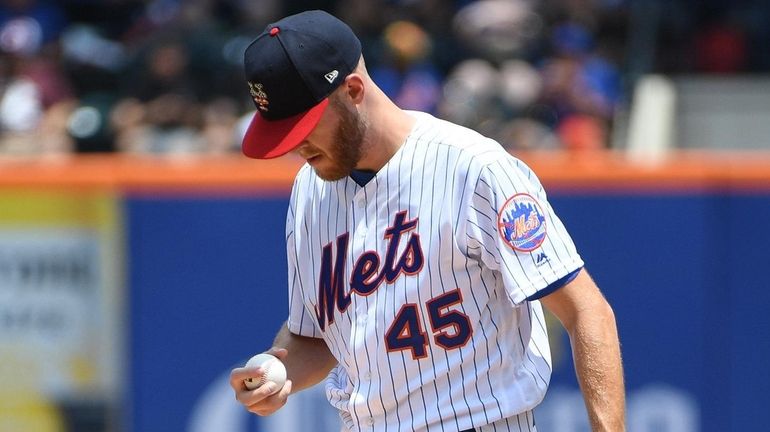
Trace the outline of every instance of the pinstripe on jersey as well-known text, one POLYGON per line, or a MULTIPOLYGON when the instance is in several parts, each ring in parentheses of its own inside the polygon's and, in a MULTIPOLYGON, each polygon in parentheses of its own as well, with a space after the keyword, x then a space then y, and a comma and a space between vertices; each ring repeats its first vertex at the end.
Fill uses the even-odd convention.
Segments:
POLYGON ((494 424, 497 431, 531 430, 505 421, 531 410, 542 400, 550 378, 551 361, 541 304, 524 300, 583 265, 567 232, 550 207, 540 182, 528 167, 508 154, 499 144, 475 132, 422 113, 412 113, 419 119, 405 143, 369 183, 362 187, 349 178, 333 182, 322 181, 307 164, 300 170, 294 183, 287 220, 287 244, 290 290, 289 330, 296 334, 324 339, 339 363, 329 376, 326 386, 328 399, 339 410, 346 431, 459 431, 494 424), (499 232, 498 212, 515 194, 528 194, 542 209, 547 235, 535 250, 518 250, 499 232))

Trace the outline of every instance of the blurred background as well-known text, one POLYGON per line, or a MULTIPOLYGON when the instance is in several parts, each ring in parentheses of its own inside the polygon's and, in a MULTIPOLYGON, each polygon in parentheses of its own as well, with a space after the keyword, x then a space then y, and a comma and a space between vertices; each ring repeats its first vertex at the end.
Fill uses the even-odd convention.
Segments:
MULTIPOLYGON (((550 191, 552 201, 618 316, 627 376, 629 431, 767 431, 770 377, 761 367, 770 359, 770 291, 765 273, 770 235, 770 6, 766 1, 620 0, 1 0, 0 5, 0 432, 337 431, 338 423, 319 388, 297 396, 280 414, 263 420, 248 415, 234 402, 226 380, 229 370, 268 346, 286 315, 284 221, 291 181, 300 163, 288 157, 274 162, 251 161, 240 155, 240 139, 255 109, 242 74, 242 51, 269 23, 305 9, 324 9, 347 21, 361 38, 368 69, 379 86, 402 108, 427 112, 489 135, 533 167, 550 191)), ((564 332, 554 322, 551 341, 554 357, 552 388, 536 415, 540 431, 589 431, 564 332)))

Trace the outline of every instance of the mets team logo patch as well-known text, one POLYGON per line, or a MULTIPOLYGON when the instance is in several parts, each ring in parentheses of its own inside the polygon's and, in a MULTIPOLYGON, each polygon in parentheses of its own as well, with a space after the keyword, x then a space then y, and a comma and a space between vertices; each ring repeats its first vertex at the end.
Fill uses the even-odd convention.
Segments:
POLYGON ((521 193, 513 196, 507 200, 499 211, 498 220, 498 231, 508 246, 518 251, 529 252, 539 247, 545 239, 546 233, 545 216, 538 202, 530 194, 521 193))
POLYGON ((269 111, 268 105, 269 105, 268 95, 264 90, 262 83, 256 83, 248 82, 250 93, 256 104, 259 110, 265 112, 269 111))

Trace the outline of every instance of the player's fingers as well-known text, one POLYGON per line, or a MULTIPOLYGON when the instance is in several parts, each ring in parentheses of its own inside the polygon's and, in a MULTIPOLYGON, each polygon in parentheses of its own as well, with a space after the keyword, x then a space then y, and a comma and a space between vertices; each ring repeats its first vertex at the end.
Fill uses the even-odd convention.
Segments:
POLYGON ((248 407, 257 404, 262 404, 269 405, 271 402, 266 400, 279 390, 274 382, 268 382, 263 385, 253 390, 248 390, 236 392, 236 399, 244 405, 248 407))
POLYGON ((288 397, 291 393, 292 388, 293 384, 291 380, 286 380, 286 381, 280 391, 277 395, 278 396, 284 400, 284 404, 288 397))
POLYGON ((278 410, 278 408, 268 407, 263 406, 263 405, 258 404, 247 408, 250 413, 256 414, 260 416, 267 416, 272 414, 278 410))
POLYGON ((233 389, 237 392, 247 390, 243 381, 249 378, 261 378, 264 374, 264 370, 260 367, 242 367, 240 368, 236 368, 231 371, 230 378, 230 384, 233 389))
POLYGON ((271 415, 283 406, 280 402, 267 399, 258 403, 247 406, 247 410, 252 413, 263 416, 271 415))
MULTIPOLYGON (((269 396, 257 403, 256 403, 246 407, 251 412, 263 416, 269 415, 283 407, 286 403, 291 392, 292 384, 291 380, 287 380, 283 387, 276 393, 269 396)), ((274 387, 270 390, 274 392, 274 387)), ((267 386, 271 383, 269 383, 264 386, 267 386)))

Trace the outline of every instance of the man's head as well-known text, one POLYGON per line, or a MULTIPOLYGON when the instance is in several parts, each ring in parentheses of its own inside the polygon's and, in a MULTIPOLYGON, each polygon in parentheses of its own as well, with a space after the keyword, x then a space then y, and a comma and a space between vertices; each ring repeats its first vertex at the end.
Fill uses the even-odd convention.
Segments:
POLYGON ((358 164, 364 155, 364 136, 366 132, 367 124, 366 118, 347 100, 346 89, 340 89, 329 97, 329 104, 322 117, 314 129, 292 152, 305 159, 313 168, 319 177, 328 181, 338 180, 349 175, 358 164))
POLYGON ((360 130, 362 125, 358 114, 342 100, 337 100, 330 110, 331 95, 349 82, 348 77, 359 65, 361 57, 361 43, 350 28, 341 21, 322 11, 308 11, 287 17, 268 26, 246 50, 244 64, 250 91, 258 112, 254 117, 243 140, 243 151, 248 157, 265 159, 277 157, 296 149, 299 154, 327 147, 329 156, 341 157, 337 162, 343 166, 350 165, 343 159, 354 157, 357 150, 360 154, 360 130), (333 147, 323 145, 320 137, 329 133, 344 140, 333 147), (357 140, 355 149, 346 148, 343 156, 341 147, 351 147, 353 137, 357 140), (325 130, 314 131, 320 123, 325 130), (319 136, 314 140, 311 134, 319 136))

